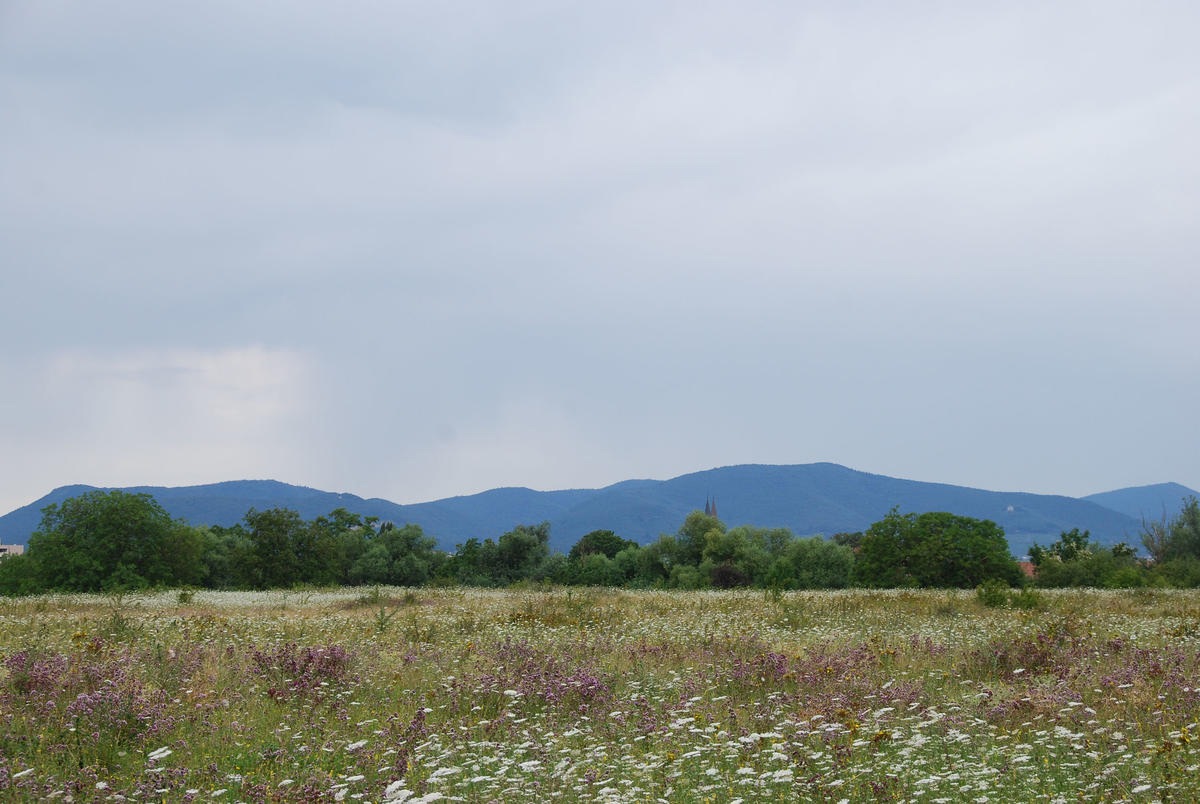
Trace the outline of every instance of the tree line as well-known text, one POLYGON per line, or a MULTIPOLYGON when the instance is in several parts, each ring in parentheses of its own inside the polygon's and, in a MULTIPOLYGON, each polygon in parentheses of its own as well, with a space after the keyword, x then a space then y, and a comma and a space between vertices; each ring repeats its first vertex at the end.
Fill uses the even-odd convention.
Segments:
POLYGON ((1057 542, 1045 547, 1034 545, 1030 551, 1030 558, 1035 568, 1038 585, 1048 587, 1064 587, 1077 586, 1119 588, 1147 586, 1166 586, 1182 588, 1200 588, 1200 501, 1195 497, 1187 497, 1177 515, 1169 517, 1164 513, 1160 520, 1143 520, 1139 536, 1146 555, 1140 558, 1135 548, 1125 543, 1104 547, 1091 540, 1089 532, 1075 529, 1061 533, 1057 542))
MULTIPOLYGON (((605 529, 588 532, 565 554, 550 548, 550 524, 520 525, 496 539, 470 539, 446 553, 416 524, 397 525, 340 509, 308 521, 291 509, 251 510, 234 526, 193 526, 172 517, 150 495, 113 491, 94 491, 48 507, 24 554, 0 559, 0 594, 113 591, 152 588, 273 589, 306 586, 429 584, 498 587, 524 582, 642 588, 726 588, 809 589, 922 587, 973 588, 985 583, 1019 585, 1030 582, 1009 552, 1003 530, 993 522, 941 512, 903 513, 895 509, 863 532, 799 538, 786 528, 728 527, 716 517, 699 511, 689 514, 678 530, 643 546, 605 529)), ((1054 544, 1030 550, 1038 584, 1048 586, 1200 586, 1200 506, 1190 497, 1177 517, 1144 524, 1141 536, 1149 557, 1142 559, 1127 545, 1104 548, 1092 542, 1087 532, 1065 531, 1054 544)))

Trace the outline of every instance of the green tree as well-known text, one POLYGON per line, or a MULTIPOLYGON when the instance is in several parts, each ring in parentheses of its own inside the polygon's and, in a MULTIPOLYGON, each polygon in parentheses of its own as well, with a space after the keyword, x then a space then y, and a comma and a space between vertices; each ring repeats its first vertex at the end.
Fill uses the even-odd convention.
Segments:
POLYGON ((765 535, 767 531, 743 526, 726 531, 715 528, 708 530, 705 536, 705 544, 701 555, 700 574, 708 579, 710 584, 717 588, 731 588, 751 585, 762 580, 770 563, 769 543, 765 535))
POLYGON ((292 587, 300 581, 301 556, 297 554, 297 542, 301 541, 306 524, 296 511, 282 507, 261 511, 251 509, 244 517, 250 548, 248 572, 254 588, 264 589, 292 587))
POLYGON ((644 588, 664 587, 678 561, 679 548, 675 537, 663 534, 655 541, 641 548, 634 556, 636 567, 632 580, 634 586, 644 588))
POLYGON ((894 508, 883 520, 872 525, 862 539, 852 575, 856 583, 867 586, 888 587, 916 586, 972 588, 989 579, 999 579, 1015 585, 1021 578, 1019 567, 1011 555, 1002 529, 993 522, 941 512, 902 515, 894 508))
POLYGON ((1068 561, 1052 559, 1043 562, 1037 569, 1035 581, 1038 586, 1052 587, 1132 588, 1146 585, 1149 578, 1148 573, 1137 561, 1135 557, 1116 548, 1103 548, 1095 544, 1088 552, 1068 561))
POLYGON ((462 544, 457 545, 455 552, 448 556, 438 573, 440 580, 464 586, 496 586, 495 569, 497 546, 491 538, 482 542, 477 538, 472 537, 462 544))
POLYGON ((615 557, 617 553, 631 546, 637 546, 635 542, 621 538, 610 530, 595 530, 586 534, 573 546, 568 554, 568 560, 577 561, 587 555, 599 553, 610 559, 615 557))
POLYGON ((794 539, 782 556, 773 562, 768 581, 771 586, 794 589, 829 589, 844 588, 849 585, 851 571, 854 564, 854 554, 850 547, 817 537, 794 539))
POLYGON ((796 538, 790 529, 782 527, 770 528, 764 528, 748 526, 740 526, 734 530, 740 530, 746 533, 747 541, 763 552, 770 561, 782 557, 794 542, 796 538))
POLYGON ((252 571, 252 558, 253 546, 244 528, 240 523, 229 527, 213 525, 202 530, 202 547, 203 582, 206 587, 221 589, 253 589, 256 584, 252 571))
POLYGON ((832 540, 835 544, 847 546, 853 550, 857 550, 860 546, 864 535, 862 532, 839 532, 832 535, 832 540))
POLYGON ((305 539, 304 547, 297 550, 300 567, 299 571, 302 582, 318 585, 344 584, 355 583, 351 576, 351 568, 367 549, 370 541, 377 533, 378 517, 364 516, 338 507, 327 515, 317 517, 308 527, 309 534, 305 539))
POLYGON ((43 588, 73 591, 92 591, 165 585, 195 585, 203 579, 202 559, 203 538, 200 532, 179 520, 174 520, 150 495, 98 490, 46 507, 38 529, 30 537, 28 552, 38 585, 43 588))
POLYGON ((571 549, 559 577, 545 567, 542 575, 549 575, 550 579, 578 585, 615 586, 623 583, 635 574, 636 558, 628 554, 620 566, 614 559, 624 551, 638 549, 636 542, 621 538, 610 530, 594 530, 584 535, 571 549))
POLYGON ((710 578, 702 574, 698 566, 689 564, 680 564, 672 568, 667 584, 670 588, 683 589, 699 589, 706 588, 710 582, 710 578))
POLYGON ((613 561, 621 574, 621 584, 626 585, 639 585, 636 579, 639 571, 640 557, 643 548, 635 544, 620 551, 613 557, 613 561))
POLYGON ((593 586, 619 586, 624 580, 624 575, 616 562, 601 552, 595 552, 587 554, 577 561, 573 562, 569 577, 571 582, 578 585, 593 586))
POLYGON ((1180 512, 1171 523, 1170 534, 1166 558, 1181 558, 1185 557, 1200 558, 1200 502, 1193 496, 1186 499, 1180 512))
POLYGON ((1137 559, 1133 548, 1123 542, 1106 548, 1090 540, 1090 533, 1075 528, 1061 533, 1058 540, 1047 547, 1034 544, 1030 549, 1030 559, 1036 569, 1035 580, 1037 585, 1045 587, 1072 587, 1125 588, 1145 585, 1149 575, 1137 559))
POLYGON ((1143 517, 1141 525, 1140 539, 1151 561, 1158 563, 1163 562, 1168 556, 1171 540, 1171 524, 1164 509, 1162 517, 1158 520, 1148 520, 1143 517))
POLYGON ((385 523, 376 534, 369 538, 365 549, 350 568, 350 578, 353 583, 378 583, 409 586, 416 586, 427 582, 439 569, 442 557, 437 550, 435 540, 425 535, 419 525, 409 524, 399 528, 391 523, 385 523))
POLYGON ((717 517, 706 514, 701 511, 692 511, 686 518, 676 535, 677 553, 674 560, 677 565, 699 565, 710 534, 724 534, 727 528, 717 517))
POLYGON ((543 522, 536 526, 520 525, 501 536, 497 543, 497 555, 496 578, 498 582, 506 584, 522 580, 540 578, 541 565, 550 558, 549 542, 550 530, 550 522, 543 522))
POLYGON ((995 522, 939 512, 931 512, 917 516, 914 534, 917 541, 912 546, 914 572, 921 586, 972 588, 987 580, 998 579, 1015 585, 1023 578, 1018 565, 1012 556, 1003 531, 995 522))
POLYGON ((30 555, 27 553, 18 555, 10 555, 0 559, 0 595, 6 596, 36 594, 42 591, 36 571, 36 567, 30 555))
POLYGON ((1193 496, 1185 499, 1180 512, 1168 521, 1165 512, 1161 521, 1148 523, 1144 522, 1141 536, 1154 564, 1152 576, 1175 586, 1184 587, 1200 587, 1200 502, 1193 496))
POLYGON ((1150 572, 1151 577, 1173 587, 1184 588, 1191 588, 1200 587, 1200 559, 1191 556, 1171 559, 1158 564, 1154 564, 1150 572))
POLYGON ((1033 544, 1030 548, 1029 553, 1031 563, 1036 567, 1040 568, 1043 564, 1053 561, 1065 563, 1088 557, 1093 554, 1097 546, 1090 541, 1090 531, 1081 531, 1077 528, 1070 530, 1061 532, 1058 540, 1049 546, 1044 548, 1037 544, 1033 544))
POLYGON ((915 514, 902 515, 895 507, 881 520, 870 526, 859 541, 851 578, 854 584, 860 586, 887 588, 906 587, 920 584, 907 565, 909 547, 913 540, 912 532, 915 525, 915 514))

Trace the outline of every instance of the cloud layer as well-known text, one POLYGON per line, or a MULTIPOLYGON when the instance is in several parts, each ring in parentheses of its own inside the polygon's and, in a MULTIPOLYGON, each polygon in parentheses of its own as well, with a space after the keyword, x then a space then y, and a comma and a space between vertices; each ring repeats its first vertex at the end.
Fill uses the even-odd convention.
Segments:
POLYGON ((583 486, 742 462, 836 461, 869 471, 980 486, 1075 494, 1171 479, 1197 488, 1200 390, 1197 260, 1200 207, 1200 61, 1191 38, 1200 16, 1189 4, 1065 3, 952 8, 882 4, 608 4, 580 10, 551 3, 289 3, 121 4, 12 2, 0 8, 0 375, 1 509, 10 510, 61 484, 190 483, 259 475, 408 502, 504 485, 583 486))

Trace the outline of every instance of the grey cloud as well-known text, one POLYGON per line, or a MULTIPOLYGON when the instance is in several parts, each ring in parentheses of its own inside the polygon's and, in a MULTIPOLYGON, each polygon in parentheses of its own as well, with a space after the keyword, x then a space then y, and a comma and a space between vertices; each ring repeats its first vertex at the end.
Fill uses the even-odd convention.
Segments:
MULTIPOLYGON (((832 460, 909 477, 1074 493, 1166 478, 1200 487, 1186 444, 1196 442, 1195 265, 1200 87, 1191 5, 1100 3, 937 7, 884 4, 607 4, 571 9, 555 3, 301 4, 9 4, 0 29, 0 259, 0 359, 6 387, 82 344, 117 357, 157 347, 221 353, 253 346, 300 355, 316 379, 303 389, 311 416, 269 427, 257 458, 198 455, 194 474, 208 478, 258 473, 403 500, 508 484, 577 485, 733 462, 832 460)), ((111 481, 77 475, 48 425, 39 460, 19 422, 38 418, 40 391, 33 387, 6 404, 0 451, 31 455, 25 497, 51 483, 111 481)), ((180 450, 146 451, 142 482, 154 482, 180 450)), ((104 476, 104 455, 87 470, 104 476)))

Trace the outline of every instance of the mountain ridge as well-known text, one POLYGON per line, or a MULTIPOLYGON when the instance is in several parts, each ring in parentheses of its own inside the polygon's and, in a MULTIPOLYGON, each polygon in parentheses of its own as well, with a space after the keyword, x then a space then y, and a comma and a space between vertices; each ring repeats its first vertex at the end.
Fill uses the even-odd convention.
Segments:
POLYGON ((1178 511, 1184 501, 1191 496, 1198 496, 1196 492, 1178 483, 1169 482, 1148 485, 1129 487, 1088 495, 1081 498, 1139 519, 1152 520, 1165 516, 1169 518, 1178 511), (1172 501, 1174 505, 1168 505, 1168 500, 1172 501))
MULTIPOLYGON (((740 464, 697 471, 666 480, 628 479, 597 489, 535 490, 515 485, 409 505, 269 480, 239 480, 180 487, 131 486, 120 490, 152 495, 171 515, 195 525, 231 525, 242 520, 249 508, 290 507, 309 520, 340 507, 389 522, 418 524, 447 551, 471 538, 495 538, 519 524, 551 523, 551 546, 564 552, 589 530, 607 529, 644 544, 664 533, 674 533, 687 515, 714 497, 722 520, 732 526, 787 527, 799 536, 861 531, 896 507, 904 512, 945 511, 994 521, 1006 531, 1013 554, 1022 555, 1033 542, 1050 543, 1062 531, 1077 527, 1103 543, 1125 541, 1135 545, 1143 517, 1130 513, 1155 503, 1171 516, 1192 489, 1172 483, 1102 492, 1084 498, 997 491, 889 477, 826 462, 806 464, 740 464)), ((24 544, 40 522, 42 507, 100 488, 78 484, 57 488, 35 502, 0 517, 0 543, 24 544)))

